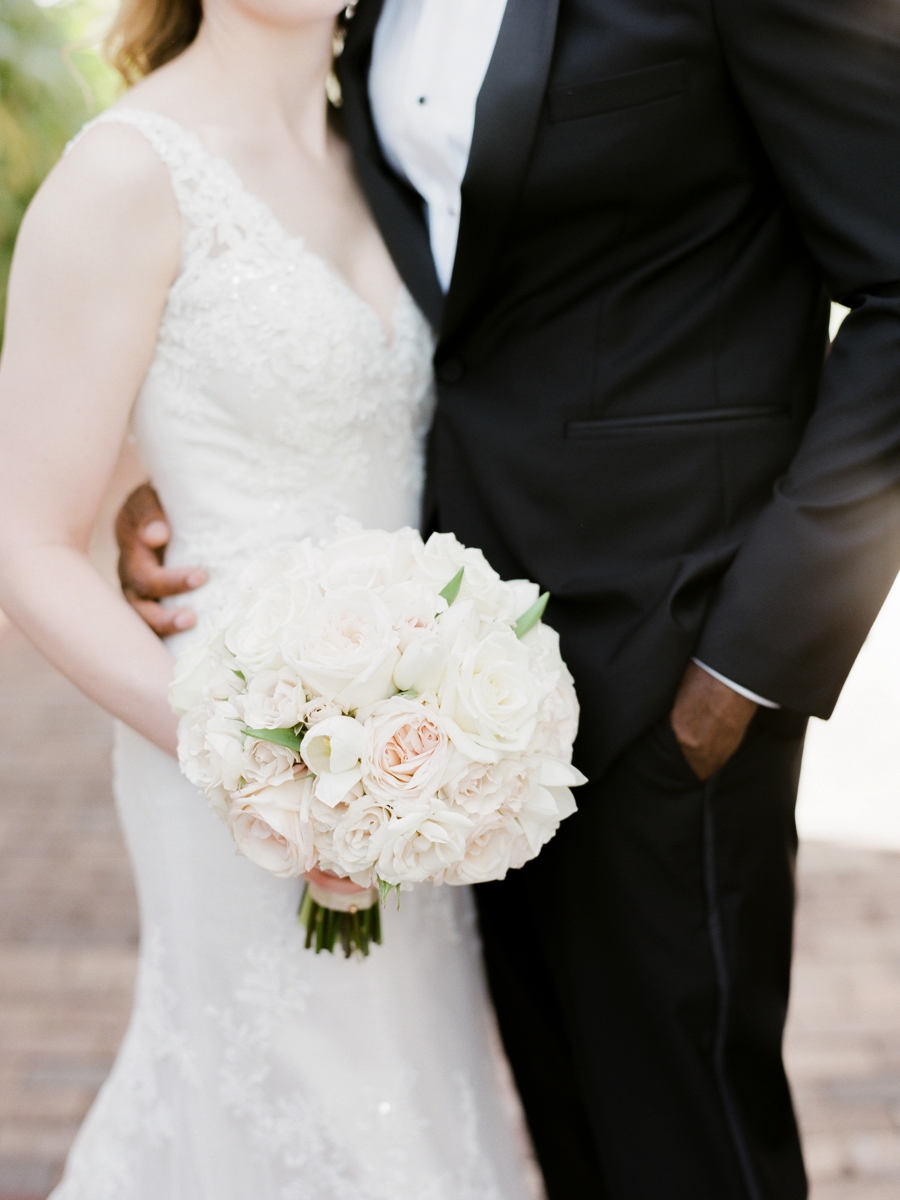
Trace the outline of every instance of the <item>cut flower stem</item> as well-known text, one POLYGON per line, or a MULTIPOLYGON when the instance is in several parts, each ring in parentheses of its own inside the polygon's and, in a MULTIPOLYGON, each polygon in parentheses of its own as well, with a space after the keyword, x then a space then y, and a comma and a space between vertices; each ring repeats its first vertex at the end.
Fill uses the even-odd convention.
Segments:
POLYGON ((305 947, 314 949, 317 954, 323 951, 333 952, 339 942, 346 959, 356 952, 364 957, 369 955, 371 944, 382 944, 380 904, 377 899, 370 907, 358 908, 354 905, 339 910, 328 907, 313 898, 309 884, 304 889, 298 913, 298 921, 306 930, 305 947))

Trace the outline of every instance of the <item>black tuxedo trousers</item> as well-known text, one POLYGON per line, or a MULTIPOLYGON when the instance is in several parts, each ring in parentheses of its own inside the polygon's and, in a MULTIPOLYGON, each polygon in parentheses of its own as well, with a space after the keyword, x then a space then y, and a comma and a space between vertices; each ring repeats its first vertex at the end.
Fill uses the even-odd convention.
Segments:
POLYGON ((366 84, 381 0, 361 0, 341 61, 345 126, 371 207, 401 273, 437 332, 438 403, 430 446, 425 522, 480 547, 504 576, 533 578, 553 594, 546 620, 557 629, 583 705, 576 760, 592 781, 579 795, 579 811, 532 865, 480 893, 487 962, 502 1025, 554 1200, 795 1200, 805 1188, 779 1047, 787 996, 792 906, 793 802, 804 714, 827 716, 900 564, 900 3, 896 0, 510 0, 477 106, 452 283, 445 298, 436 279, 421 198, 391 170, 378 144, 366 84), (665 719, 690 656, 783 707, 780 717, 758 716, 743 747, 717 778, 701 788, 681 759, 665 719), (852 309, 833 347, 827 344, 829 298, 852 309))
POLYGON ((795 716, 760 711, 736 757, 713 779, 701 785, 688 766, 665 718, 624 751, 601 778, 579 792, 579 809, 535 861, 500 883, 479 886, 478 901, 491 990, 551 1200, 803 1200, 806 1185, 797 1129, 780 1055, 789 986, 795 850, 794 804, 805 722, 795 716))

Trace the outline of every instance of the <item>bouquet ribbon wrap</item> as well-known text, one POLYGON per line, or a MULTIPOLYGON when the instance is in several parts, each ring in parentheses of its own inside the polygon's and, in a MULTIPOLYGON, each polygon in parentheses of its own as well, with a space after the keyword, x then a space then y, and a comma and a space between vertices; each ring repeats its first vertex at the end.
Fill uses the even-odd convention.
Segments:
POLYGON ((318 905, 331 911, 351 914, 368 910, 378 902, 379 896, 377 888, 371 887, 357 893, 340 893, 321 888, 311 881, 307 881, 307 887, 312 900, 318 905))

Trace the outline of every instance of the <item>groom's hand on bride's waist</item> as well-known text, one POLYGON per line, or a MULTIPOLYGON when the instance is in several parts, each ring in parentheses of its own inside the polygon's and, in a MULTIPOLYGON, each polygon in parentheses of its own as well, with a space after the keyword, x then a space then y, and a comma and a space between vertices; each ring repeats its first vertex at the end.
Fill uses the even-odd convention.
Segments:
POLYGON ((688 764, 701 781, 708 779, 727 762, 738 748, 758 707, 756 703, 735 691, 692 661, 683 675, 670 716, 670 723, 688 764))
POLYGON ((162 565, 163 553, 170 536, 168 524, 156 493, 149 484, 143 484, 130 494, 118 515, 115 528, 119 551, 119 576, 125 597, 147 624, 160 636, 168 636, 192 627, 197 619, 190 608, 163 607, 159 602, 162 598, 182 594, 201 586, 206 580, 205 571, 196 567, 169 570, 162 565))

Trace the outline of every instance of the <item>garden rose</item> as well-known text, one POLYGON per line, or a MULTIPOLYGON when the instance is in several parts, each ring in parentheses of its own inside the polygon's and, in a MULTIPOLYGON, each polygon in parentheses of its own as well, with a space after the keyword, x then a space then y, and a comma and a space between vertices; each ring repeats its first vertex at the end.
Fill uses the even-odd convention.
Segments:
POLYGON ((229 810, 228 825, 240 853, 261 867, 282 878, 296 877, 315 866, 315 850, 311 826, 305 811, 312 781, 308 778, 263 790, 252 797, 232 800, 229 810))
POLYGON ((307 696, 295 671, 287 666, 276 670, 263 670, 252 676, 246 686, 246 690, 235 703, 249 729, 262 729, 293 728, 301 723, 307 704, 307 696))
POLYGON ((313 696, 300 711, 300 719, 303 724, 309 727, 329 718, 343 715, 340 707, 332 701, 327 700, 319 696, 313 696))
POLYGON ((226 702, 209 701, 188 713, 179 724, 179 761, 186 776, 194 785, 204 790, 211 788, 233 791, 238 787, 243 763, 243 741, 242 724, 232 704, 226 702))
POLYGON ((343 869, 362 886, 369 886, 372 881, 372 875, 378 853, 374 837, 391 818, 390 810, 383 804, 364 794, 348 806, 333 831, 333 852, 343 869))
POLYGON ((499 813, 495 812, 478 820, 469 834, 464 857, 448 870, 443 882, 455 885, 475 884, 492 880, 503 880, 510 869, 517 844, 522 838, 520 827, 499 813))
POLYGON ((283 633, 282 652, 286 662, 295 669, 306 686, 349 712, 386 698, 395 691, 391 676, 399 658, 399 636, 392 626, 389 611, 377 595, 362 588, 346 588, 330 592, 319 601, 300 624, 286 628, 283 633))
POLYGON ((207 686, 212 674, 220 669, 219 663, 224 649, 224 635, 219 631, 207 626, 181 653, 177 659, 169 692, 170 706, 179 715, 183 715, 196 706, 202 704, 207 697, 207 686))
POLYGON ((460 861, 465 852, 467 836, 472 827, 472 821, 466 814, 437 804, 423 804, 402 817, 394 816, 373 835, 373 850, 377 850, 377 873, 379 878, 392 885, 429 881, 440 882, 445 871, 460 861))
POLYGON ((503 806, 508 812, 516 812, 520 806, 522 793, 528 787, 529 769, 528 764, 517 758, 505 758, 496 763, 487 764, 465 760, 460 768, 442 789, 442 793, 451 802, 474 818, 481 818, 494 814, 503 806))
POLYGON ((302 619, 307 609, 317 600, 318 590, 308 581, 291 582, 282 581, 264 589, 248 592, 240 609, 232 615, 224 636, 225 645, 235 658, 236 665, 247 674, 266 668, 276 669, 282 665, 280 643, 284 628, 302 619))
POLYGON ((403 653, 414 639, 431 634, 436 634, 438 630, 437 616, 448 609, 447 600, 422 582, 404 581, 385 590, 382 597, 390 613, 392 622, 399 635, 399 648, 403 653))
POLYGON ((454 757, 453 747, 437 712, 414 699, 395 697, 377 706, 366 719, 363 761, 363 782, 368 794, 391 806, 414 804, 437 794, 452 768, 454 757))
POLYGON ((355 587, 381 591, 408 578, 413 568, 415 554, 422 551, 423 543, 418 532, 408 527, 392 532, 364 530, 358 523, 342 517, 338 522, 339 537, 321 549, 322 572, 321 579, 325 591, 355 587))
POLYGON ((450 653, 444 678, 438 693, 441 713, 454 723, 467 736, 459 741, 460 747, 473 758, 479 758, 477 747, 492 752, 496 759, 503 753, 520 753, 526 750, 536 727, 538 710, 545 697, 536 685, 528 650, 511 631, 491 630, 482 638, 470 641, 460 639, 450 653))
POLYGON ((298 765, 294 753, 286 747, 267 741, 247 736, 244 742, 241 769, 241 775, 248 785, 254 788, 264 785, 268 787, 276 787, 293 779, 298 765))

